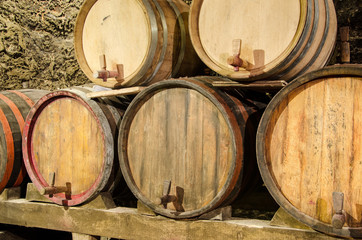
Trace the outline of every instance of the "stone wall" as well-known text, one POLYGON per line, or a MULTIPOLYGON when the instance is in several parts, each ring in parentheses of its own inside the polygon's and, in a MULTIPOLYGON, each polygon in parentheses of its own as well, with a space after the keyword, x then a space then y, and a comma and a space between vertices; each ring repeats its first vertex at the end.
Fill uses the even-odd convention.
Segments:
POLYGON ((22 88, 23 86, 31 88, 55 89, 82 84, 88 81, 85 76, 79 69, 78 64, 74 56, 73 39, 73 31, 75 19, 83 0, 65 0, 59 1, 49 0, 45 1, 39 0, 0 0, 0 81, 1 79, 0 89, 22 88))
MULTIPOLYGON (((73 39, 73 32, 75 19, 83 0, 4 0, 0 0, 0 90, 9 89, 17 89, 25 87, 46 89, 53 90, 86 83, 88 80, 79 68, 77 61, 74 56, 73 39)), ((350 26, 351 59, 351 63, 362 63, 361 54, 362 49, 361 42, 361 27, 359 23, 362 22, 361 11, 362 4, 360 0, 334 0, 338 16, 339 26, 350 26)), ((337 43, 335 52, 331 60, 330 64, 339 63, 339 44, 337 43)), ((185 0, 188 4, 192 1, 185 0)))
MULTIPOLYGON (((362 24, 361 26, 362 18, 362 0, 334 0, 336 10, 337 14, 338 27, 350 26, 350 39, 351 59, 351 63, 357 63, 362 64, 362 24)), ((335 54, 333 55, 337 56, 336 63, 340 62, 339 53, 340 55, 340 44, 339 33, 338 35, 338 41, 336 47, 335 54)), ((334 63, 332 58, 330 64, 334 63)))

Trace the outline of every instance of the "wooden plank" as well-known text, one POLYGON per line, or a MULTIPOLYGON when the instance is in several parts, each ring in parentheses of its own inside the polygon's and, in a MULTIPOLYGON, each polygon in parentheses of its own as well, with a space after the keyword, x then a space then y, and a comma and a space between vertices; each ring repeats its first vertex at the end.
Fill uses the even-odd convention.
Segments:
POLYGON ((151 216, 156 216, 156 212, 155 214, 150 208, 145 205, 140 201, 137 201, 137 212, 140 214, 151 216))
POLYGON ((87 97, 91 98, 108 97, 122 95, 130 95, 137 94, 142 91, 145 87, 129 87, 131 88, 126 88, 115 90, 104 91, 94 92, 87 93, 87 97))
POLYGON ((232 81, 216 81, 211 84, 215 87, 224 88, 241 88, 253 90, 279 90, 286 86, 287 82, 283 80, 268 80, 266 81, 258 81, 247 83, 243 83, 232 81))
POLYGON ((269 221, 250 219, 239 219, 233 218, 226 221, 209 221, 205 220, 199 221, 177 221, 159 216, 155 217, 146 216, 138 214, 136 209, 118 207, 110 210, 90 209, 75 207, 66 208, 54 204, 30 202, 24 199, 7 201, 0 201, 0 223, 30 227, 43 228, 97 236, 127 239, 145 239, 149 240, 156 239, 216 239, 234 239, 254 240, 273 239, 321 239, 330 240, 334 238, 312 230, 308 230, 270 226, 269 221))

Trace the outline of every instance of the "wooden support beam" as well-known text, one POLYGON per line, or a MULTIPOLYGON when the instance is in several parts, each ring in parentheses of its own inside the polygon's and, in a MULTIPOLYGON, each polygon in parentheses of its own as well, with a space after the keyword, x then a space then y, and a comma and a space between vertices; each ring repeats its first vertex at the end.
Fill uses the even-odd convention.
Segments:
POLYGON ((29 183, 27 184, 26 199, 29 201, 47 202, 53 202, 50 200, 44 196, 40 194, 38 190, 33 183, 29 183))
POLYGON ((90 98, 109 97, 121 95, 132 95, 137 94, 142 91, 146 87, 142 87, 138 86, 139 87, 134 87, 119 89, 116 90, 102 91, 87 93, 87 97, 90 98))
POLYGON ((7 200, 16 199, 20 198, 21 194, 21 187, 13 187, 11 188, 6 188, 1 192, 0 197, 0 201, 3 200, 7 200))
POLYGON ((226 220, 231 219, 232 215, 232 208, 231 206, 228 206, 224 207, 218 208, 202 215, 197 219, 202 220, 218 220, 222 221, 226 220))
POLYGON ((10 232, 4 231, 1 230, 0 233, 0 239, 5 240, 27 240, 21 237, 17 236, 14 234, 10 232))
POLYGON ((293 217, 289 214, 282 208, 279 208, 277 212, 275 214, 273 218, 270 223, 273 226, 288 227, 295 228, 312 230, 310 227, 300 222, 293 217))
POLYGON ((252 90, 267 91, 278 91, 287 85, 287 82, 283 80, 269 80, 267 81, 258 81, 243 83, 232 81, 216 81, 211 84, 215 87, 222 88, 239 88, 252 90))
POLYGON ((158 239, 215 239, 215 235, 219 239, 241 239, 245 240, 282 239, 317 239, 330 240, 334 238, 312 230, 298 229, 287 227, 279 227, 271 226, 269 221, 250 219, 238 219, 234 218, 224 221, 196 220, 174 220, 159 216, 146 216, 137 213, 137 209, 125 208, 119 207, 106 210, 75 207, 65 207, 54 204, 30 202, 24 199, 16 199, 18 200, 0 201, 0 223, 30 227, 43 228, 95 236, 102 236, 110 238, 133 239, 145 239, 149 240, 158 239))
POLYGON ((97 240, 97 238, 93 236, 89 235, 76 233, 72 233, 72 239, 75 240, 97 240))
POLYGON ((102 209, 107 209, 116 208, 116 204, 114 202, 112 198, 111 193, 107 192, 101 192, 96 198, 89 202, 80 206, 81 207, 85 208, 102 209))
POLYGON ((155 214, 148 206, 144 205, 141 201, 137 201, 137 213, 144 215, 152 216, 156 216, 156 212, 155 214))

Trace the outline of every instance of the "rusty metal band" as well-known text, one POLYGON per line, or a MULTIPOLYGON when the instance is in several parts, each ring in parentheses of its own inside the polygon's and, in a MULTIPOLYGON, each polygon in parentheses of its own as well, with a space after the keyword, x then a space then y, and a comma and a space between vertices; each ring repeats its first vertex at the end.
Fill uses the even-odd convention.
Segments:
POLYGON ((151 35, 150 46, 148 54, 145 59, 146 59, 145 63, 143 65, 136 75, 132 78, 131 83, 136 83, 145 76, 146 72, 148 71, 152 64, 154 59, 158 43, 158 33, 157 20, 154 12, 148 0, 142 0, 143 3, 145 8, 146 8, 147 14, 150 24, 151 35))
POLYGON ((292 79, 303 74, 313 65, 320 54, 325 45, 325 43, 327 39, 330 28, 330 7, 328 3, 328 0, 324 0, 325 4, 326 17, 325 22, 326 22, 324 31, 321 43, 320 44, 313 57, 304 68, 292 77, 292 79))
POLYGON ((303 32, 302 36, 299 41, 296 47, 295 48, 288 57, 284 59, 284 61, 279 65, 282 66, 288 64, 292 59, 298 52, 302 47, 306 39, 307 43, 303 49, 302 53, 297 57, 289 67, 281 72, 276 72, 279 74, 274 77, 282 79, 284 75, 291 71, 303 58, 304 56, 308 51, 315 37, 317 28, 318 28, 319 10, 318 0, 308 0, 308 6, 306 23, 303 32), (310 26, 312 26, 312 30, 310 36, 308 36, 308 31, 310 28, 310 26), (312 17, 311 13, 314 12, 313 26, 312 23, 312 17), (314 11, 312 9, 313 7, 314 11))
POLYGON ((173 67, 171 77, 175 77, 179 71, 179 70, 184 59, 186 47, 186 31, 185 26, 181 13, 178 8, 172 0, 166 0, 173 9, 176 15, 178 23, 180 28, 181 34, 180 33, 181 41, 181 46, 176 65, 173 67))
POLYGON ((155 5, 158 12, 161 18, 161 22, 163 30, 163 42, 159 60, 155 69, 152 74, 144 83, 147 85, 147 83, 151 82, 160 69, 162 64, 163 64, 167 48, 168 40, 168 30, 166 18, 164 12, 161 7, 157 0, 152 0, 152 1, 155 5))

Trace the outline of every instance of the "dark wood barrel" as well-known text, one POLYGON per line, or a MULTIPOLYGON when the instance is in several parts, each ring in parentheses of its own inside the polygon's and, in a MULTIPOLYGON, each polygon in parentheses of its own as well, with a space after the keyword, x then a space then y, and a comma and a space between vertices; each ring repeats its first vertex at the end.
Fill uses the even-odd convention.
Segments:
POLYGON ((257 137, 257 150, 258 164, 265 184, 276 201, 282 207, 295 218, 319 231, 343 237, 362 237, 362 164, 362 69, 362 65, 340 65, 322 69, 297 78, 278 93, 272 100, 266 109, 259 126, 257 137), (345 219, 345 224, 341 219, 339 228, 337 223, 340 218, 345 219))
POLYGON ((197 77, 165 80, 148 87, 136 96, 127 110, 121 124, 118 144, 121 169, 124 177, 130 189, 139 200, 154 211, 165 216, 173 218, 186 218, 195 217, 230 202, 237 196, 245 191, 260 179, 255 158, 255 138, 258 121, 261 116, 261 109, 265 104, 250 100, 244 96, 242 92, 235 90, 227 92, 214 88, 211 83, 215 81, 222 81, 226 79, 215 77, 197 77), (176 196, 178 200, 167 203, 168 199, 174 200, 176 196))
POLYGON ((76 55, 81 68, 90 80, 99 85, 114 88, 139 85, 148 85, 171 77, 195 75, 202 63, 194 50, 188 32, 188 20, 189 6, 181 0, 93 0, 86 0, 81 8, 76 21, 74 42, 76 55), (117 71, 117 64, 123 65, 123 78, 118 79, 111 77, 105 81, 93 75, 105 66, 106 70, 117 71), (100 56, 104 56, 106 64, 100 64, 100 56))
POLYGON ((85 95, 93 91, 91 87, 73 87, 73 88, 55 91, 44 96, 34 105, 26 120, 23 137, 23 148, 25 165, 30 178, 39 191, 55 203, 68 206, 77 205, 91 200, 102 191, 110 191, 121 177, 117 154, 114 150, 120 121, 128 104, 128 99, 119 97, 91 99, 85 95), (59 189, 64 188, 62 192, 53 194, 54 187, 59 189))
POLYGON ((337 21, 333 0, 266 0, 262 1, 248 0, 241 1, 235 0, 226 1, 212 0, 193 0, 190 12, 190 36, 195 49, 202 61, 212 69, 221 75, 241 81, 246 81, 264 79, 281 79, 289 81, 303 74, 320 68, 326 65, 333 51, 336 39, 337 27, 337 21))
POLYGON ((30 89, 25 89, 21 90, 12 90, 0 92, 0 193, 5 188, 19 186, 27 174, 23 165, 21 145, 23 128, 26 117, 30 109, 39 98, 45 95, 49 91, 30 89))

